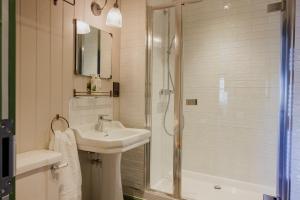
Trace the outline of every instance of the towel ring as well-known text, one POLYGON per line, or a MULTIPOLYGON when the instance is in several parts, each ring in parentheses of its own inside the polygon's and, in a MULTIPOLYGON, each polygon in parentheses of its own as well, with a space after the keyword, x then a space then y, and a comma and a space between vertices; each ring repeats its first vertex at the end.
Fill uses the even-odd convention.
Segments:
POLYGON ((68 120, 62 116, 61 117, 58 113, 55 117, 55 118, 52 119, 51 124, 51 130, 54 135, 55 133, 53 127, 54 122, 60 120, 61 119, 65 121, 69 129, 70 127, 68 120))

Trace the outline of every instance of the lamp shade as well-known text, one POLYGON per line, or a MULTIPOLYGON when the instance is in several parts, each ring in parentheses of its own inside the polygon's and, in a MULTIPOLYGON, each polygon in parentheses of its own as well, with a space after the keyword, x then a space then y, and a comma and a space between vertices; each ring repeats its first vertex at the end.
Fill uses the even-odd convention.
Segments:
POLYGON ((78 20, 76 22, 77 34, 86 34, 90 33, 90 28, 89 24, 88 24, 85 22, 78 20))
POLYGON ((117 7, 112 7, 109 11, 107 15, 106 25, 120 28, 122 27, 122 15, 120 9, 117 7))

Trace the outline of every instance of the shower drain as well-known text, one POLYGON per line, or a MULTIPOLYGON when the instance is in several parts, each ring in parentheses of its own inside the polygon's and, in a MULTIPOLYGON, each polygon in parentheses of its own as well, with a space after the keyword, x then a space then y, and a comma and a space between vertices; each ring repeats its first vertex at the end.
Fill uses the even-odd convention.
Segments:
POLYGON ((214 189, 219 190, 223 189, 222 188, 220 185, 216 185, 215 184, 214 189))

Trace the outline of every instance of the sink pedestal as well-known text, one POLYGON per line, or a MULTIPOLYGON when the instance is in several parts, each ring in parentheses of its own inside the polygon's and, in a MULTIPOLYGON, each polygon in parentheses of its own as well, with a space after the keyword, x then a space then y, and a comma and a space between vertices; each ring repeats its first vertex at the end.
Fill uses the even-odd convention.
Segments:
POLYGON ((101 193, 100 198, 103 200, 123 200, 123 196, 121 178, 121 154, 130 150, 136 148, 145 144, 149 142, 151 134, 149 130, 143 129, 125 128, 120 121, 113 121, 109 123, 104 123, 104 127, 102 127, 105 132, 100 131, 95 129, 98 124, 90 123, 82 124, 74 127, 77 145, 79 150, 101 154, 102 160, 102 170, 101 185, 99 189, 101 193))
POLYGON ((121 153, 118 153, 114 154, 102 154, 102 171, 103 177, 101 187, 101 200, 123 200, 123 196, 121 178, 121 153))

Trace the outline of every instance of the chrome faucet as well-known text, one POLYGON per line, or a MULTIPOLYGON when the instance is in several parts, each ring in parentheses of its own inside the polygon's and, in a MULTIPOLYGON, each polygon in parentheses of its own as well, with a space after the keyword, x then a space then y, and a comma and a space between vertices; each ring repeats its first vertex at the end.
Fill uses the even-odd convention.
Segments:
POLYGON ((109 122, 113 120, 103 118, 109 115, 98 115, 98 123, 97 123, 95 128, 96 128, 97 131, 102 132, 103 132, 103 127, 104 121, 108 121, 109 122))

